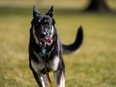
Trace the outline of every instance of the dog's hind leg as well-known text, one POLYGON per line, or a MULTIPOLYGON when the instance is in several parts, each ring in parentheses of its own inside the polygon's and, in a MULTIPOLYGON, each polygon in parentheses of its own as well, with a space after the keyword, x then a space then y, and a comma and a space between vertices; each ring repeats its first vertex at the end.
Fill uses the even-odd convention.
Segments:
POLYGON ((65 74, 63 70, 59 70, 54 73, 55 75, 55 79, 56 87, 65 87, 65 74))
POLYGON ((37 73, 33 71, 33 74, 36 81, 39 86, 40 87, 46 87, 46 85, 45 85, 43 77, 37 73))

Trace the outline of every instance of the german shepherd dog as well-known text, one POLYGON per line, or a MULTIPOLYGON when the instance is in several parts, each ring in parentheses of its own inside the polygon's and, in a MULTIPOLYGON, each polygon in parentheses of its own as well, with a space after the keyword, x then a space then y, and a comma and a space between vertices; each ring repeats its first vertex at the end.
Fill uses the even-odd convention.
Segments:
POLYGON ((48 80, 49 82, 48 74, 49 72, 53 72, 54 73, 55 81, 55 86, 58 87, 65 87, 65 67, 63 59, 63 54, 69 54, 79 50, 80 47, 83 41, 83 31, 82 27, 79 28, 77 32, 76 40, 71 44, 67 45, 62 44, 60 39, 59 39, 55 25, 55 21, 53 17, 53 5, 50 9, 45 15, 41 15, 38 10, 36 6, 34 6, 33 9, 33 18, 31 23, 30 34, 29 51, 29 63, 30 69, 31 69, 35 79, 39 87, 48 87, 48 80))

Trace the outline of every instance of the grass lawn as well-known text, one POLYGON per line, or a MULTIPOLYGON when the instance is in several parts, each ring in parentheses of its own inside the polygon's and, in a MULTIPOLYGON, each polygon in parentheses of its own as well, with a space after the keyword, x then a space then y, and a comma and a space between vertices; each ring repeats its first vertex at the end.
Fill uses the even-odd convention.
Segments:
MULTIPOLYGON (((66 87, 116 87, 116 15, 114 14, 103 14, 81 13, 77 13, 71 14, 70 12, 63 13, 56 9, 55 12, 54 17, 56 21, 56 25, 58 32, 59 35, 63 43, 69 44, 73 42, 75 38, 77 29, 80 25, 82 25, 84 29, 84 41, 80 51, 78 54, 68 55, 64 55, 64 58, 66 66, 66 87)), ((30 70, 28 66, 28 54, 29 32, 30 24, 32 17, 32 12, 31 3, 26 6, 21 7, 22 4, 19 4, 19 6, 16 4, 12 6, 11 7, 12 3, 5 3, 9 0, 4 0, 4 2, 0 0, 0 4, 3 3, 0 6, 0 87, 37 87, 37 85, 30 70)), ((116 6, 116 1, 112 0, 113 3, 110 2, 110 5, 116 6)), ((43 13, 48 9, 41 9, 42 13, 43 13)), ((75 9, 76 6, 71 7, 75 9)), ((57 3, 56 6, 58 6, 57 3)))

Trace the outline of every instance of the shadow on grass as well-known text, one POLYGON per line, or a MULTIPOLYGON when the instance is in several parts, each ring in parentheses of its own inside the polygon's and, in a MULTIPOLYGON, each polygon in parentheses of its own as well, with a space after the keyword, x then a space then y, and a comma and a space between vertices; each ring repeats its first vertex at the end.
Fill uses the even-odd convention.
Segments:
MULTIPOLYGON (((28 15, 32 16, 33 7, 24 7, 26 8, 22 7, 18 7, 4 6, 0 6, 0 16, 15 16, 13 15, 18 16, 28 16, 28 15)), ((92 14, 90 13, 94 14, 98 14, 100 13, 94 12, 84 12, 84 10, 83 9, 77 10, 79 9, 67 9, 61 8, 63 9, 55 9, 54 11, 55 15, 72 15, 83 14, 87 14, 89 13, 92 14)), ((43 14, 44 14, 50 9, 46 8, 42 8, 44 9, 40 8, 39 11, 43 14)), ((116 15, 116 12, 109 13, 105 13, 101 12, 100 14, 110 14, 116 15)))
MULTIPOLYGON (((13 15, 28 15, 32 14, 33 7, 32 9, 32 7, 28 8, 18 7, 14 7, 4 6, 0 6, 0 16, 4 15, 5 16, 10 15, 8 16, 13 15)), ((54 13, 55 11, 55 14, 62 15, 73 15, 71 14, 75 15, 80 12, 82 12, 75 9, 55 9, 54 13)), ((45 9, 40 8, 39 11, 44 14, 45 13, 50 9, 47 8, 43 8, 45 9)))

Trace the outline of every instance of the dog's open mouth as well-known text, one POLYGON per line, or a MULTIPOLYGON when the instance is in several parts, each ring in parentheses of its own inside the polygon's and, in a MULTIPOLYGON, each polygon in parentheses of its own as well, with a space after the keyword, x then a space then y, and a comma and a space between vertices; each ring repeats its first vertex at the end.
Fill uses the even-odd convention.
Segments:
POLYGON ((41 38, 41 44, 45 46, 50 46, 52 44, 53 40, 49 37, 44 37, 46 38, 41 38))

